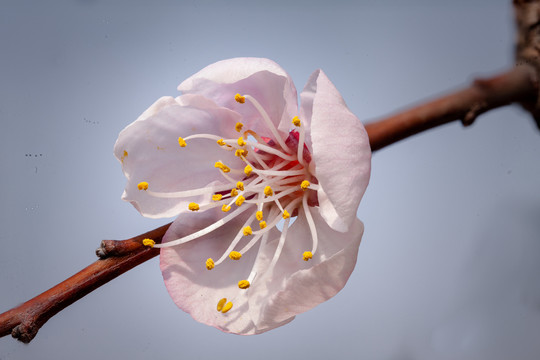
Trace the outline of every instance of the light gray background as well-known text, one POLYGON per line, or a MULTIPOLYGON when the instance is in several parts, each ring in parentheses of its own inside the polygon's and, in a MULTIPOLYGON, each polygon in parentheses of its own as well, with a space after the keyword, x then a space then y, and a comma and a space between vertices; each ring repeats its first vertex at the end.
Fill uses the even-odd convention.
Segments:
MULTIPOLYGON (((360 119, 374 119, 468 83, 477 75, 493 74, 512 66, 514 30, 511 0, 460 1, 432 0, 372 1, 51 1, 1 0, 0 5, 0 204, 0 311, 7 310, 59 282, 95 260, 94 251, 101 239, 124 239, 166 223, 142 218, 130 205, 120 200, 125 180, 111 150, 119 132, 161 95, 175 95, 177 83, 207 65, 221 59, 240 56, 268 57, 280 63, 291 75, 300 91, 312 70, 323 68, 360 119)), ((228 335, 198 323, 176 308, 164 287, 156 258, 96 291, 50 320, 30 345, 21 344, 8 337, 0 339, 0 359, 312 359, 347 358, 401 360, 418 359, 538 359, 540 355, 540 133, 526 113, 515 105, 480 117, 474 126, 465 129, 457 122, 401 142, 374 154, 371 184, 358 212, 366 227, 357 266, 346 288, 336 297, 281 328, 262 335, 247 337, 228 335)))

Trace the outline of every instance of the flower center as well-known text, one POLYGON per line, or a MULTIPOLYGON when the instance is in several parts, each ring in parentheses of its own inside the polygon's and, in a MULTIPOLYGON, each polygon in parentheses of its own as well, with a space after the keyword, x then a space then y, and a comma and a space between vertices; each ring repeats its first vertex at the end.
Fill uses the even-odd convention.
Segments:
MULTIPOLYGON (((232 168, 220 159, 216 159, 214 166, 221 174, 224 181, 218 184, 190 190, 166 193, 155 191, 149 183, 143 181, 138 184, 138 189, 145 191, 151 196, 166 198, 187 198, 210 193, 211 202, 201 204, 190 202, 187 209, 195 212, 220 207, 224 214, 223 218, 208 226, 184 237, 161 244, 149 244, 156 247, 170 247, 186 243, 214 231, 246 211, 253 213, 238 230, 237 234, 231 241, 226 251, 216 260, 208 258, 205 264, 206 269, 211 270, 228 260, 241 261, 242 255, 249 251, 259 242, 259 252, 263 248, 272 229, 282 222, 283 226, 278 244, 271 262, 265 271, 271 271, 279 258, 284 245, 291 216, 295 216, 303 209, 312 235, 312 249, 299 255, 299 261, 311 259, 316 251, 318 242, 315 226, 309 207, 317 205, 317 196, 318 182, 314 175, 310 152, 305 143, 305 128, 297 115, 292 120, 294 129, 290 131, 287 138, 283 139, 265 110, 256 99, 249 95, 236 94, 235 100, 243 105, 247 101, 256 109, 268 131, 267 138, 250 129, 244 129, 244 124, 238 122, 234 129, 241 135, 237 138, 226 138, 211 134, 195 134, 184 138, 178 137, 179 146, 189 151, 189 142, 198 139, 210 140, 224 151, 231 153, 243 161, 243 168, 232 168), (238 245, 244 237, 251 237, 241 249, 238 245)), ((259 256, 257 256, 253 268, 246 279, 239 280, 238 287, 243 290, 248 289, 257 276, 255 269, 259 256)), ((226 314, 232 307, 232 303, 224 298, 218 301, 217 310, 226 314)))

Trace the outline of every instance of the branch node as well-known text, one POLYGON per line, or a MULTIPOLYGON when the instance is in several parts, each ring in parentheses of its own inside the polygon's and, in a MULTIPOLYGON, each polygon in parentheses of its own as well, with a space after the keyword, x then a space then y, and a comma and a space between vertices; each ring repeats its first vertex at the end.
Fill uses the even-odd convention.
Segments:
MULTIPOLYGON (((484 112, 488 109, 488 105, 485 101, 483 102, 478 102, 473 104, 467 112, 465 116, 461 119, 462 124, 466 127, 472 125, 473 123, 476 119, 478 115, 484 112)), ((483 82, 482 82, 478 80, 476 82, 475 80, 475 85, 480 86, 485 86, 487 85, 483 82)))
POLYGON ((20 324, 14 327, 11 333, 12 337, 26 344, 30 343, 31 340, 36 336, 40 326, 37 326, 34 322, 30 321, 25 321, 20 324))

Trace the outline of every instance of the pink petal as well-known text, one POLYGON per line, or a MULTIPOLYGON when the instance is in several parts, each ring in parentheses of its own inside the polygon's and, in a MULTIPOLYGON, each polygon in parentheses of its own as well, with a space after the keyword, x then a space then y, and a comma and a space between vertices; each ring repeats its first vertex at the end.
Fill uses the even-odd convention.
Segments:
POLYGON ((229 108, 242 114, 243 118, 242 122, 249 128, 264 136, 270 135, 263 123, 259 121, 261 117, 258 111, 249 103, 239 104, 233 98, 238 92, 242 95, 248 94, 254 97, 263 107, 276 127, 280 128, 285 138, 290 126, 291 120, 297 113, 297 93, 293 82, 289 75, 277 64, 269 59, 257 58, 235 58, 217 62, 206 67, 180 84, 177 88, 185 94, 199 94, 211 99, 219 105, 229 108))
POLYGON ((343 99, 335 87, 321 70, 317 70, 311 77, 303 93, 302 109, 304 114, 311 114, 311 134, 313 153, 313 158, 316 168, 316 176, 322 189, 318 193, 321 214, 332 228, 339 231, 346 231, 355 220, 358 207, 369 181, 371 166, 371 152, 368 137, 364 127, 360 121, 347 107, 343 99))
POLYGON ((178 137, 184 137, 196 133, 204 133, 234 136, 234 125, 239 120, 239 115, 227 109, 219 107, 211 101, 196 95, 188 95, 177 98, 163 97, 157 101, 134 122, 128 126, 121 132, 115 145, 114 153, 122 163, 122 167, 128 181, 122 198, 132 203, 145 217, 173 217, 186 210, 189 202, 203 202, 204 198, 200 196, 189 198, 156 198, 136 188, 139 183, 145 181, 149 183, 149 189, 160 192, 170 192, 195 189, 213 182, 223 180, 219 170, 213 167, 216 161, 221 160, 230 167, 243 168, 243 163, 230 152, 223 151, 213 140, 197 139, 189 141, 187 147, 181 148, 178 143, 178 137))
MULTIPOLYGON (((228 259, 210 271, 205 268, 205 261, 210 257, 216 260, 223 254, 248 217, 254 215, 248 211, 211 233, 183 245, 161 249, 160 265, 167 290, 175 303, 183 310, 188 313, 196 320, 202 323, 213 326, 223 331, 239 334, 255 334, 257 325, 253 322, 254 314, 248 302, 248 294, 252 289, 243 290, 238 288, 238 281, 247 278, 252 268, 257 252, 258 244, 236 261, 228 259), (216 307, 219 300, 224 297, 233 302, 233 308, 225 314, 217 311, 216 307)), ((164 243, 194 232, 215 222, 223 217, 223 212, 217 208, 199 213, 189 213, 183 214, 175 220, 164 237, 164 243)), ((242 247, 250 237, 246 237, 237 247, 242 247)), ((273 230, 273 237, 277 236, 277 230, 273 230)))
POLYGON ((252 292, 250 296, 250 309, 254 309, 258 304, 260 308, 257 323, 258 331, 266 331, 278 326, 284 321, 291 320, 296 315, 304 312, 329 299, 338 293, 345 285, 356 264, 358 250, 364 229, 362 222, 356 218, 352 223, 348 232, 338 232, 330 228, 316 211, 312 211, 319 238, 319 247, 313 258, 307 262, 302 260, 302 252, 311 249, 311 237, 305 216, 302 212, 289 231, 283 251, 273 273, 267 275, 263 289, 256 297, 252 292))

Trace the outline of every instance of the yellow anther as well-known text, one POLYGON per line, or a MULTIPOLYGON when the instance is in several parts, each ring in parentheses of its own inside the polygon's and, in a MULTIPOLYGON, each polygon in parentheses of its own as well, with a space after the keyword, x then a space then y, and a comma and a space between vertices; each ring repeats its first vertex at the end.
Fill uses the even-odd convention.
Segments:
POLYGON ((198 211, 200 208, 198 204, 193 202, 191 202, 190 204, 189 202, 188 208, 189 210, 194 211, 198 211))
POLYGON ((243 235, 245 236, 252 235, 252 230, 250 226, 245 226, 247 227, 244 227, 243 231, 243 235))
POLYGON ((209 270, 213 269, 215 265, 213 260, 212 258, 208 258, 206 261, 206 266, 207 270, 209 270))
POLYGON ((244 137, 239 137, 237 141, 238 145, 240 146, 244 146, 246 144, 243 138, 244 137))
POLYGON ((273 195, 273 191, 271 187, 270 186, 267 186, 264 188, 264 192, 265 196, 271 196, 273 195))
POLYGON ((237 132, 241 132, 242 128, 243 128, 243 124, 241 122, 237 122, 235 126, 235 129, 237 132))
POLYGON ((148 183, 143 181, 144 182, 140 182, 137 186, 138 190, 147 190, 149 185, 148 183))
POLYGON ((235 152, 235 156, 239 157, 246 156, 247 154, 247 152, 245 150, 241 149, 237 149, 235 152))
POLYGON ((218 141, 217 139, 217 144, 221 146, 222 146, 226 145, 225 141, 223 139, 219 139, 218 141))
POLYGON ((244 174, 245 172, 246 176, 249 176, 253 170, 253 169, 250 165, 246 165, 244 169, 244 174))
POLYGON ((299 127, 301 124, 301 122, 298 116, 294 116, 296 117, 293 117, 292 122, 295 126, 299 127))
POLYGON ((221 312, 224 307, 224 306, 227 301, 227 299, 225 298, 221 298, 223 299, 220 299, 217 305, 217 311, 220 311, 221 312))
POLYGON ((123 164, 125 159, 128 155, 128 152, 125 150, 124 150, 120 160, 121 160, 122 165, 123 164))
POLYGON ((181 137, 178 138, 178 142, 180 146, 181 147, 186 147, 187 145, 185 140, 181 137))
POLYGON ((229 257, 233 260, 239 260, 242 256, 243 255, 239 252, 235 251, 231 251, 229 255, 229 257))
POLYGON ((235 96, 235 99, 237 102, 242 104, 245 103, 245 97, 241 95, 238 92, 235 96))
POLYGON ((244 191, 244 186, 243 182, 239 181, 238 183, 237 181, 236 187, 238 190, 243 191, 244 191))
POLYGON ((231 302, 227 302, 229 303, 226 303, 223 307, 221 311, 222 313, 226 313, 233 307, 233 303, 231 302))
POLYGON ((301 190, 305 190, 310 186, 310 182, 306 180, 302 181, 302 182, 300 186, 303 189, 301 190))
POLYGON ((214 201, 218 201, 222 199, 222 194, 215 194, 213 195, 212 196, 212 200, 214 201))
POLYGON ((240 280, 238 283, 239 288, 242 289, 246 289, 250 287, 250 282, 247 280, 240 280))
POLYGON ((155 243, 155 241, 151 239, 147 238, 142 241, 142 243, 143 245, 151 248, 154 247, 155 243))
POLYGON ((230 172, 230 168, 225 165, 221 162, 217 161, 219 162, 216 162, 214 166, 216 167, 214 168, 218 168, 220 169, 224 172, 226 173, 230 172))
POLYGON ((231 210, 231 206, 230 206, 226 204, 225 203, 222 207, 222 211, 225 212, 227 212, 231 210))
POLYGON ((238 194, 238 190, 236 188, 232 188, 234 189, 231 189, 231 197, 237 196, 238 194))
POLYGON ((303 253, 303 259, 304 261, 308 261, 308 260, 312 259, 313 255, 310 251, 307 251, 303 253))
POLYGON ((240 195, 235 202, 235 203, 237 206, 241 206, 244 203, 245 199, 242 195, 240 195))
POLYGON ((291 218, 290 217, 290 215, 288 211, 286 210, 284 210, 282 215, 283 219, 291 218))
POLYGON ((263 218, 263 213, 262 211, 258 211, 257 210, 256 215, 257 220, 261 221, 263 218))
POLYGON ((267 225, 265 221, 260 221, 259 223, 260 229, 264 229, 267 225))

